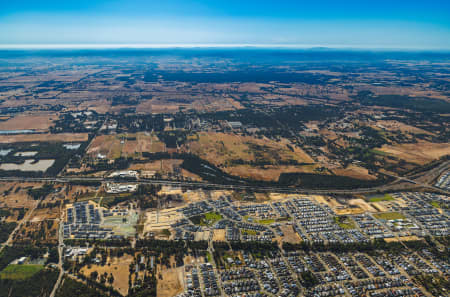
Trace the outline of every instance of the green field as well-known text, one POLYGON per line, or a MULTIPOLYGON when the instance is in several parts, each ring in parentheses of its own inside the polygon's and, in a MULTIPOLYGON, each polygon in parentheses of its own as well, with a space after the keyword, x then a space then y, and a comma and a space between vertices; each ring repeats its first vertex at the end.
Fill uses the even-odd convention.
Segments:
POLYGON ((210 213, 205 213, 205 214, 192 217, 190 219, 194 224, 202 226, 210 226, 212 225, 223 218, 222 215, 216 212, 208 212, 210 213))
POLYGON ((130 212, 127 216, 117 216, 105 217, 104 221, 103 226, 108 228, 112 228, 116 234, 126 236, 131 236, 135 234, 136 230, 135 226, 136 226, 138 219, 138 214, 134 212, 130 212))
POLYGON ((381 196, 369 197, 369 202, 375 202, 386 201, 390 201, 395 200, 391 195, 387 194, 383 195, 385 196, 381 196))
POLYGON ((389 212, 385 213, 380 213, 374 214, 374 218, 375 217, 379 219, 386 220, 405 219, 405 217, 403 214, 396 212, 389 212))
POLYGON ((440 205, 438 201, 431 201, 430 203, 433 207, 438 208, 440 208, 440 205))
POLYGON ((208 251, 206 254, 208 262, 211 263, 212 263, 213 259, 212 261, 212 256, 208 251))
POLYGON ((271 225, 269 224, 275 223, 275 219, 263 219, 255 221, 260 224, 267 225, 271 225))
POLYGON ((214 212, 209 212, 211 213, 206 213, 205 215, 205 219, 211 221, 217 221, 221 219, 222 219, 222 215, 218 213, 214 212))
POLYGON ((22 265, 10 264, 4 269, 0 272, 0 278, 3 279, 20 280, 29 278, 35 274, 43 269, 45 267, 42 265, 22 265))
POLYGON ((354 221, 350 218, 346 216, 338 216, 334 218, 335 223, 339 225, 341 228, 346 229, 355 229, 356 227, 356 225, 354 221))
POLYGON ((258 233, 257 231, 253 230, 245 229, 241 229, 241 234, 252 235, 257 235, 258 233))
POLYGON ((370 151, 375 154, 377 154, 383 156, 388 156, 389 154, 383 151, 374 149, 371 149, 370 151))

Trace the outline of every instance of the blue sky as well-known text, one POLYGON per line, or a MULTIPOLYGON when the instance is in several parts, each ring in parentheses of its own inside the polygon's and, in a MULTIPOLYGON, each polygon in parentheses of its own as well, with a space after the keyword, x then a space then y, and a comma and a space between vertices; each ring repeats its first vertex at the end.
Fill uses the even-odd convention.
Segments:
POLYGON ((0 45, 51 44, 89 44, 93 45, 108 44, 209 44, 232 45, 236 44, 340 47, 373 48, 450 49, 450 1, 427 0, 423 1, 380 0, 376 1, 361 0, 357 1, 336 0, 316 1, 258 0, 226 0, 168 0, 154 1, 148 0, 106 1, 100 0, 56 1, 44 0, 38 1, 0 0, 0 45))

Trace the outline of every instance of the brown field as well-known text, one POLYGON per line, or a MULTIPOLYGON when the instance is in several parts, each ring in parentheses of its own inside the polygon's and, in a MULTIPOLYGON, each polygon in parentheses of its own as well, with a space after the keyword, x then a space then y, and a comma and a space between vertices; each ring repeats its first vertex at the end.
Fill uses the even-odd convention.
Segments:
POLYGON ((348 201, 349 205, 353 205, 358 207, 364 210, 364 211, 373 212, 377 212, 377 210, 364 200, 362 199, 352 199, 348 201))
POLYGON ((336 214, 339 215, 350 215, 361 214, 365 212, 364 210, 359 207, 357 207, 351 208, 348 207, 344 208, 335 210, 336 214))
POLYGON ((108 273, 112 273, 114 277, 113 287, 121 294, 124 296, 127 295, 128 290, 129 286, 128 284, 129 266, 133 261, 133 257, 129 255, 125 255, 124 257, 118 258, 109 259, 108 263, 110 263, 110 265, 101 266, 97 265, 93 265, 89 268, 86 266, 79 271, 87 277, 89 277, 91 272, 96 271, 100 275, 106 272, 108 273))
POLYGON ((375 126, 377 128, 381 128, 385 129, 389 131, 399 131, 412 133, 417 134, 424 134, 433 135, 433 134, 425 130, 409 125, 393 120, 381 120, 377 122, 375 126))
POLYGON ((84 197, 92 197, 96 195, 97 193, 101 188, 97 189, 96 187, 83 186, 77 185, 72 185, 69 187, 69 191, 67 195, 64 195, 65 199, 67 199, 71 202, 75 200, 76 199, 84 199, 84 197))
POLYGON ((19 231, 15 234, 14 239, 15 242, 34 242, 49 243, 56 244, 58 240, 57 233, 58 235, 58 222, 54 220, 42 220, 38 221, 36 220, 32 220, 22 225, 19 231))
POLYGON ((266 138, 260 139, 250 136, 240 136, 235 134, 231 134, 208 132, 202 132, 198 134, 200 140, 188 143, 190 150, 200 156, 217 165, 226 165, 228 160, 241 159, 245 161, 255 161, 258 159, 263 159, 274 164, 277 163, 276 159, 285 160, 295 160, 299 162, 310 163, 314 162, 304 151, 297 147, 294 147, 294 152, 288 149, 287 144, 290 144, 286 139, 279 142, 274 141, 266 138))
POLYGON ((58 219, 60 215, 59 212, 60 209, 57 207, 53 208, 46 208, 36 209, 33 213, 31 218, 30 219, 31 222, 38 222, 47 220, 51 219, 53 220, 58 219))
POLYGON ((363 208, 357 207, 349 207, 340 203, 334 198, 333 197, 321 196, 315 195, 317 196, 313 196, 313 197, 318 203, 327 205, 334 210, 335 213, 339 215, 344 215, 359 214, 364 212, 363 208))
POLYGON ((301 239, 297 233, 296 233, 291 225, 284 225, 280 227, 280 228, 284 234, 283 238, 281 239, 285 242, 293 243, 297 243, 301 242, 301 239))
POLYGON ((0 143, 6 143, 27 142, 83 142, 88 140, 88 133, 61 133, 59 134, 29 134, 7 135, 0 135, 0 143))
POLYGON ((415 163, 421 165, 425 164, 441 157, 442 156, 450 154, 450 143, 433 143, 422 141, 417 142, 419 143, 410 144, 384 145, 380 150, 384 152, 409 162, 415 163))
POLYGON ((388 207, 381 202, 372 202, 371 205, 380 212, 386 212, 390 210, 388 207))
POLYGON ((342 207, 343 205, 338 202, 335 198, 322 196, 320 195, 314 195, 313 198, 320 204, 325 204, 334 209, 342 207))
POLYGON ((184 160, 174 159, 163 159, 165 160, 160 160, 151 162, 134 164, 130 165, 128 169, 132 170, 136 170, 153 171, 164 173, 171 173, 174 171, 174 167, 180 166, 183 161, 184 160))
POLYGON ((397 238, 396 237, 388 238, 383 239, 387 242, 391 242, 406 241, 416 241, 420 240, 417 236, 413 235, 414 236, 405 236, 397 238))
POLYGON ((184 281, 183 272, 184 267, 166 269, 166 268, 161 269, 161 266, 158 266, 160 275, 162 276, 162 279, 158 279, 157 286, 157 297, 170 297, 175 296, 180 293, 184 290, 184 284, 183 286, 184 281))
POLYGON ((213 241, 218 241, 222 242, 226 240, 226 230, 224 229, 214 229, 213 232, 213 241))
POLYGON ((39 187, 43 184, 35 183, 0 183, 0 207, 17 208, 21 208, 23 207, 29 209, 35 205, 36 201, 31 198, 27 193, 27 189, 31 187, 39 187), (12 188, 9 195, 4 196, 4 192, 12 188), (16 194, 15 191, 20 185, 20 189, 16 194))
POLYGON ((52 124, 53 120, 57 119, 59 117, 55 114, 39 115, 34 115, 22 114, 11 118, 6 121, 0 122, 0 130, 14 130, 33 129, 39 131, 48 131, 48 129, 52 124))
POLYGON ((257 167, 253 167, 249 165, 236 165, 238 166, 228 167, 223 170, 230 174, 246 178, 251 178, 260 180, 271 181, 277 181, 281 173, 290 173, 297 172, 312 173, 316 165, 294 166, 272 166, 270 165, 263 168, 257 167))
POLYGON ((148 210, 145 215, 144 233, 148 232, 157 231, 165 229, 171 229, 171 224, 183 217, 182 213, 178 212, 176 208, 171 208, 169 209, 164 209, 159 211, 159 215, 156 210, 148 210))
POLYGON ((354 178, 368 180, 372 180, 376 179, 376 176, 370 175, 368 169, 351 164, 347 168, 343 169, 344 168, 338 169, 332 169, 333 173, 337 175, 346 176, 354 178))
POLYGON ((95 137, 88 149, 87 154, 106 154, 109 159, 115 159, 121 157, 128 157, 126 156, 134 157, 139 156, 140 153, 145 152, 160 152, 164 151, 164 144, 154 135, 143 133, 138 133, 134 134, 102 135, 95 137), (126 138, 137 138, 134 140, 130 140, 126 138))
POLYGON ((231 134, 208 132, 202 132, 198 134, 198 141, 192 141, 188 143, 188 150, 193 153, 224 169, 226 172, 241 176, 263 179, 264 180, 277 180, 281 172, 311 172, 311 166, 278 166, 277 162, 292 160, 302 163, 312 163, 314 162, 304 151, 297 147, 292 146, 294 151, 292 151, 286 146, 290 143, 284 139, 278 142, 266 138, 260 139, 249 136, 240 136, 235 134, 231 134), (233 160, 242 160, 248 162, 253 162, 263 160, 272 164, 263 169, 246 165, 233 165, 229 162, 233 160))

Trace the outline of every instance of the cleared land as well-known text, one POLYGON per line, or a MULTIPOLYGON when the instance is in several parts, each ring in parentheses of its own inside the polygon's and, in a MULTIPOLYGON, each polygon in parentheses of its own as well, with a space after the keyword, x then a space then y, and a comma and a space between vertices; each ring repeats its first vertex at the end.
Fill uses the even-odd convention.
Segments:
POLYGON ((199 140, 190 141, 187 145, 187 150, 212 163, 222 168, 229 173, 252 178, 259 178, 267 180, 277 180, 281 172, 312 172, 311 164, 314 163, 310 156, 301 149, 291 144, 285 138, 279 141, 275 141, 267 138, 258 138, 250 136, 241 136, 234 134, 230 134, 210 132, 202 132, 197 134, 199 140), (288 162, 300 164, 301 165, 287 166, 288 162))
POLYGON ((400 159, 422 165, 426 163, 430 162, 443 156, 450 154, 450 143, 433 143, 421 141, 417 143, 408 144, 388 145, 384 145, 380 150, 384 152, 399 158, 400 159))
POLYGON ((7 143, 28 142, 84 142, 88 140, 88 133, 61 133, 59 134, 28 134, 6 135, 0 135, 0 143, 7 143))
POLYGON ((145 133, 137 133, 133 134, 102 135, 100 135, 93 140, 87 152, 89 154, 98 154, 100 153, 106 155, 110 159, 115 159, 121 157, 138 157, 143 152, 147 152, 151 153, 164 151, 164 144, 158 139, 156 135, 145 133))
POLYGON ((182 280, 183 280, 183 267, 178 267, 180 268, 160 269, 159 272, 163 279, 159 279, 157 283, 157 297, 170 297, 175 296, 183 291, 184 288, 182 280))
POLYGON ((368 170, 368 169, 358 166, 352 164, 345 168, 334 169, 331 171, 337 175, 346 176, 358 179, 372 180, 376 180, 376 176, 371 175, 368 170))
POLYGON ((51 115, 49 114, 45 115, 33 114, 22 114, 11 118, 5 121, 0 121, 0 130, 25 130, 30 129, 38 131, 48 131, 48 128, 52 125, 53 121, 58 118, 55 114, 51 115))
POLYGON ((92 265, 89 267, 85 266, 79 271, 87 277, 89 277, 92 272, 97 271, 99 276, 106 272, 109 276, 110 272, 114 277, 113 287, 123 295, 125 296, 127 294, 129 286, 128 281, 129 269, 129 265, 133 262, 133 257, 129 255, 125 255, 124 257, 118 258, 109 259, 108 265, 103 266, 97 265, 92 265))

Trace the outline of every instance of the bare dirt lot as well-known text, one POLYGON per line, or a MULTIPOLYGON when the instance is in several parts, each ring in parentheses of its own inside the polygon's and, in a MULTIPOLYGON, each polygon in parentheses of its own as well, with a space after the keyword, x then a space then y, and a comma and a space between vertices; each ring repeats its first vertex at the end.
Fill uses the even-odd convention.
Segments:
POLYGON ((297 233, 296 233, 291 225, 283 225, 285 226, 281 226, 280 228, 284 234, 284 236, 282 239, 283 241, 291 243, 297 243, 301 242, 301 239, 297 233))
POLYGON ((226 230, 224 229, 215 229, 213 235, 213 241, 218 241, 222 242, 225 241, 226 237, 226 230))
POLYGON ((144 232, 155 231, 165 229, 171 229, 171 224, 183 217, 181 213, 177 211, 177 208, 171 208, 169 209, 160 210, 159 213, 155 210, 151 210, 146 213, 146 218, 144 228, 144 232))
POLYGON ((352 199, 348 201, 349 205, 353 205, 358 207, 364 210, 364 211, 373 212, 377 212, 377 210, 368 203, 362 199, 352 199))

